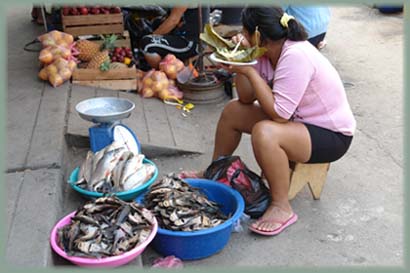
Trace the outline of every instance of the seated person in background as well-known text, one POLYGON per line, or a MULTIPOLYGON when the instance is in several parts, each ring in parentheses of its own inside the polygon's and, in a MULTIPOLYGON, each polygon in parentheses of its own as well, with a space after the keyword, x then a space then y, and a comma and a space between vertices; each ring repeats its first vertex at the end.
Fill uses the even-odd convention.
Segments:
MULTIPOLYGON (((179 59, 183 61, 198 54, 197 47, 200 33, 198 25, 198 8, 189 8, 186 6, 178 6, 172 8, 168 16, 152 34, 143 37, 141 43, 141 49, 148 64, 153 68, 158 69, 159 63, 163 57, 170 53, 175 55, 179 59)), ((207 22, 208 17, 206 12, 203 12, 202 18, 204 22, 207 22)))
POLYGON ((308 41, 312 44, 319 49, 323 48, 326 44, 324 39, 326 34, 331 15, 329 7, 321 6, 298 6, 288 5, 283 7, 284 11, 288 14, 296 18, 303 26, 308 35, 308 41))

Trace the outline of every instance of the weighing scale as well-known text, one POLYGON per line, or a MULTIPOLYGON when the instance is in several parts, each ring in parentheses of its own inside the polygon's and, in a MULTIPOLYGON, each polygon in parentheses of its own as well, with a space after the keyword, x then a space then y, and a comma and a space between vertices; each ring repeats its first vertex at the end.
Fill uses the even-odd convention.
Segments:
POLYGON ((141 146, 134 132, 128 127, 121 123, 121 120, 127 118, 131 115, 131 111, 135 108, 135 104, 131 101, 125 98, 109 97, 99 97, 81 101, 76 105, 75 109, 84 120, 90 121, 96 124, 95 126, 89 128, 89 136, 91 151, 95 153, 109 145, 115 140, 125 143, 129 150, 137 154, 141 152, 141 146))

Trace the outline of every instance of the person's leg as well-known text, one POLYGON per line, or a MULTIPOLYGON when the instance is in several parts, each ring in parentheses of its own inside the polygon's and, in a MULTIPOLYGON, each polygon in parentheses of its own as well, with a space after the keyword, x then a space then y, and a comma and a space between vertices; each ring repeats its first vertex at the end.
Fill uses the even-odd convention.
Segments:
POLYGON ((289 167, 289 161, 300 162, 305 162, 309 160, 311 153, 311 142, 308 129, 301 123, 290 122, 286 123, 279 123, 269 120, 259 122, 253 127, 252 134, 252 145, 256 159, 264 174, 268 182, 272 199, 271 204, 262 217, 250 226, 260 231, 271 232, 278 228, 285 222, 293 216, 293 212, 290 204, 288 200, 288 193, 290 176, 289 167))
MULTIPOLYGON (((231 100, 224 108, 219 119, 215 135, 215 142, 212 160, 215 160, 221 156, 231 155, 239 145, 242 133, 246 133, 250 134, 254 125, 258 122, 269 118, 263 111, 258 104, 244 104, 236 100, 231 100)), ((204 170, 198 171, 184 171, 180 173, 180 178, 188 178, 195 177, 199 178, 203 177, 204 170)))
POLYGON ((162 59, 167 53, 167 51, 163 48, 161 46, 163 43, 166 44, 166 40, 164 39, 162 35, 147 35, 143 37, 142 38, 140 42, 141 48, 144 55, 144 57, 149 66, 154 69, 158 69, 159 68, 159 64, 162 59))
POLYGON ((150 66, 151 68, 158 69, 159 67, 159 63, 160 63, 162 58, 159 54, 155 53, 145 53, 144 56, 145 59, 150 66))
POLYGON ((215 160, 221 156, 231 155, 235 151, 241 140, 242 133, 246 133, 250 134, 254 125, 258 122, 269 118, 263 111, 258 104, 244 104, 236 100, 231 100, 225 107, 219 119, 215 135, 215 139, 214 150, 212 160, 215 160))
POLYGON ((196 43, 193 41, 189 41, 182 37, 171 35, 147 35, 142 38, 141 43, 141 47, 145 58, 152 68, 158 69, 160 61, 164 57, 168 54, 173 54, 179 59, 183 61, 188 58, 195 55, 196 43))

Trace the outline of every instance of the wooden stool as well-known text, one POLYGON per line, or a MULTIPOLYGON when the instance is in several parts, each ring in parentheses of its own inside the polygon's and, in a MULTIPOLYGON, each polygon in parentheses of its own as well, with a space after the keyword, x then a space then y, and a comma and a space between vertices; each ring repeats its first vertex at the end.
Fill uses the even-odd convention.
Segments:
POLYGON ((308 185, 314 199, 316 200, 320 199, 321 192, 325 183, 330 163, 322 163, 308 164, 296 163, 291 169, 290 178, 290 182, 288 196, 289 200, 293 199, 299 191, 301 191, 306 184, 308 185))

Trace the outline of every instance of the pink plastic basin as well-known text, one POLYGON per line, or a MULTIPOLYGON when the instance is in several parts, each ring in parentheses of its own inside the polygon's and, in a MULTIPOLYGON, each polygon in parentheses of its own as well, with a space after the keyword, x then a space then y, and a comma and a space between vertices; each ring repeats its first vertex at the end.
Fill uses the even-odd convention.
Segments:
POLYGON ((64 250, 60 248, 57 242, 57 230, 71 222, 71 217, 74 217, 75 211, 62 218, 57 224, 56 224, 52 230, 50 237, 50 243, 52 248, 57 254, 75 264, 83 267, 94 268, 103 268, 117 267, 128 263, 134 259, 144 251, 146 247, 154 238, 157 232, 158 225, 156 220, 154 217, 154 226, 152 231, 148 238, 143 242, 131 250, 120 255, 97 259, 99 258, 87 258, 72 256, 68 256, 64 250))

